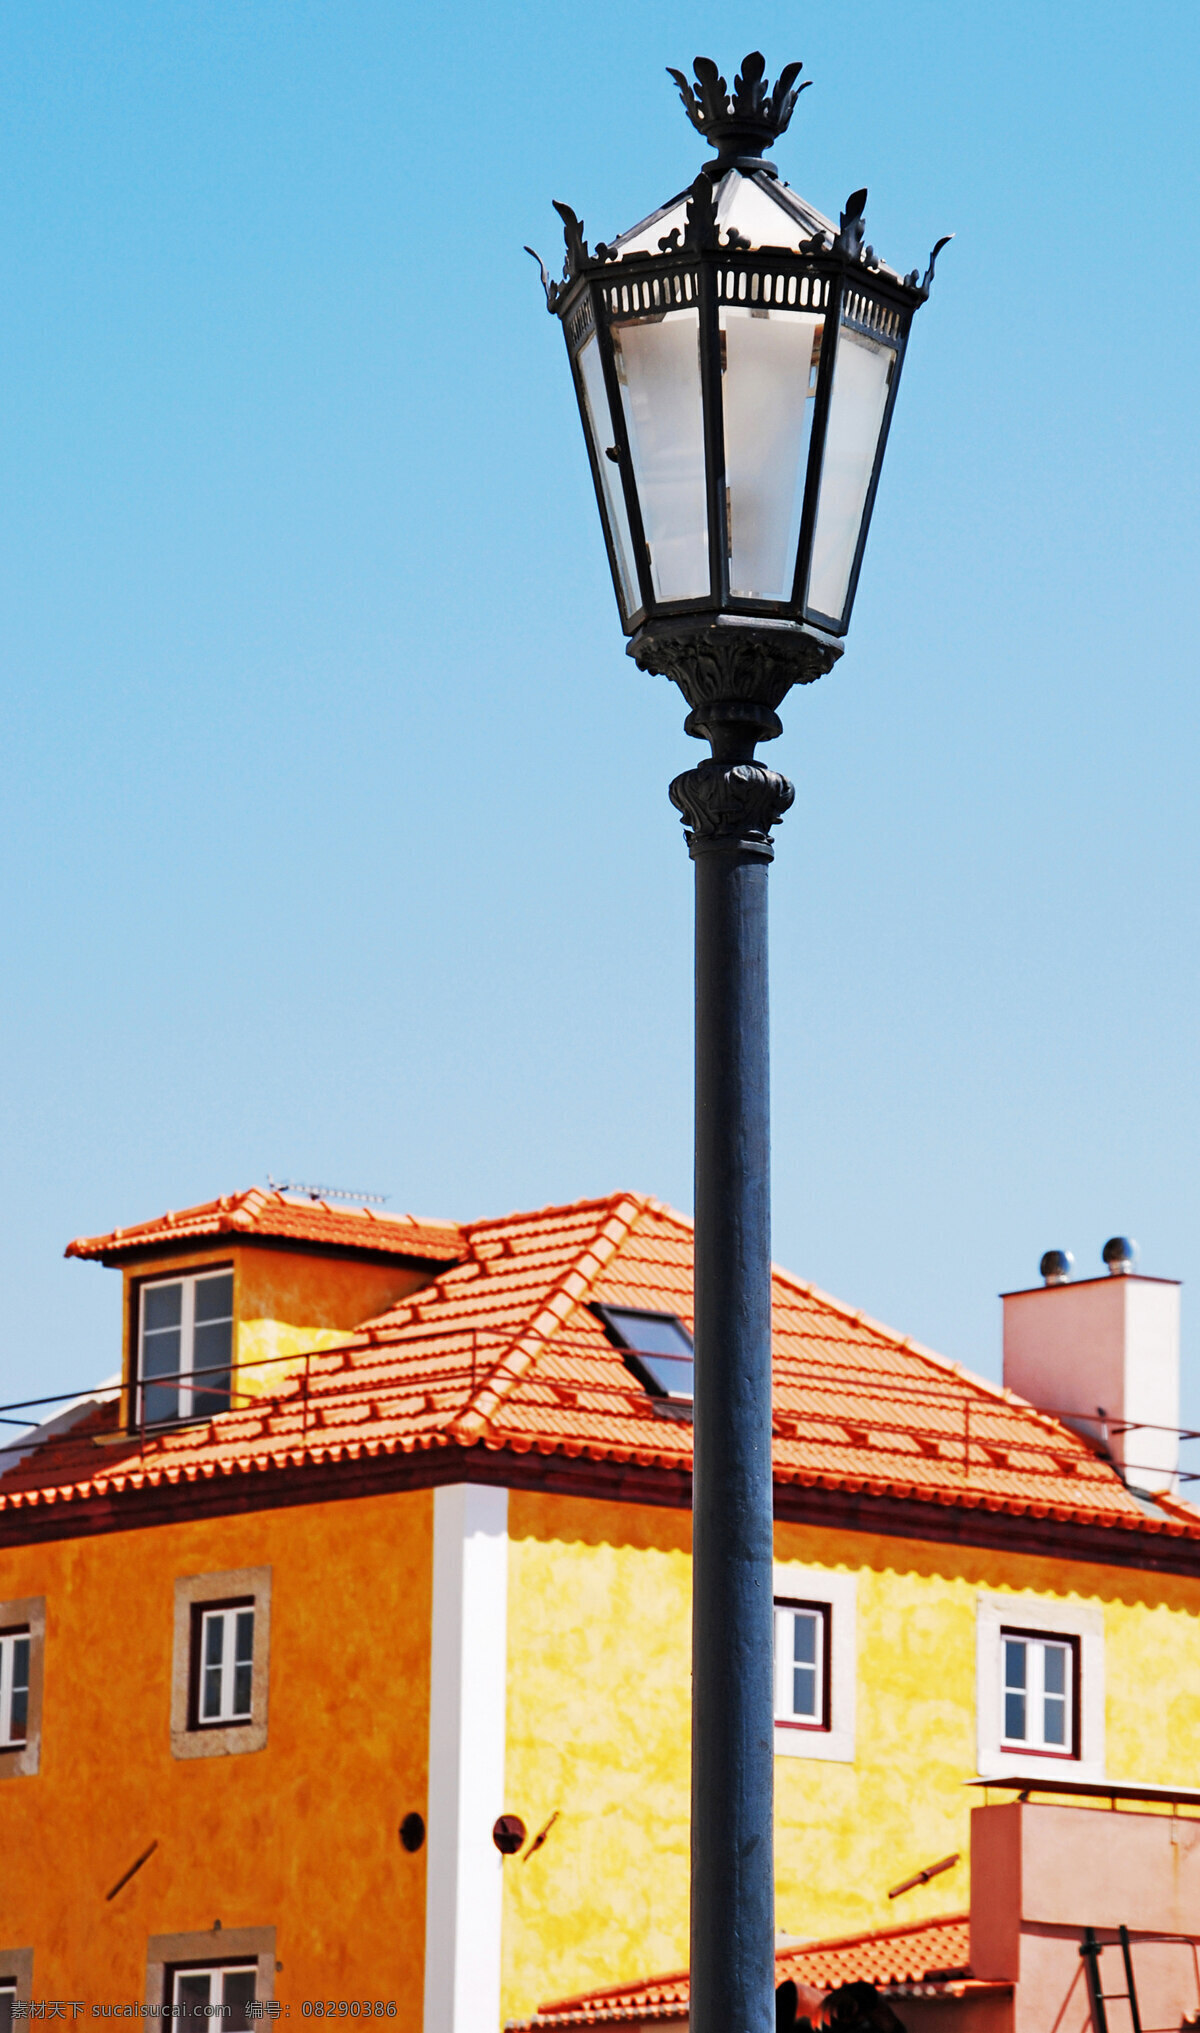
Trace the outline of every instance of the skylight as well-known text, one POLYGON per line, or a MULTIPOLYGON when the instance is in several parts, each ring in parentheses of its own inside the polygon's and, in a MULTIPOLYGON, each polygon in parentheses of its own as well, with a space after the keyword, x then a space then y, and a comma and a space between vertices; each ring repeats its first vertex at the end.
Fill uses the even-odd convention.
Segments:
POLYGON ((693 1396, 693 1345, 691 1335, 675 1314, 597 1305, 595 1309, 617 1346, 625 1353, 628 1366, 653 1395, 691 1404, 693 1396))

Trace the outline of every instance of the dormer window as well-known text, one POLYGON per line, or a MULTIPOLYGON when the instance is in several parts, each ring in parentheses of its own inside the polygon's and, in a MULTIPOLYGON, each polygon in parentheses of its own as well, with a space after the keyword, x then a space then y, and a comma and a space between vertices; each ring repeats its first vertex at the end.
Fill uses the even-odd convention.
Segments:
POLYGON ((233 1338, 233 1271, 227 1268, 219 1271, 145 1282, 138 1291, 139 1400, 141 1421, 149 1425, 211 1416, 229 1409, 233 1338))
POLYGON ((694 1357, 692 1336, 675 1314, 597 1305, 594 1310, 625 1357, 627 1366, 653 1396, 689 1406, 693 1401, 694 1357))

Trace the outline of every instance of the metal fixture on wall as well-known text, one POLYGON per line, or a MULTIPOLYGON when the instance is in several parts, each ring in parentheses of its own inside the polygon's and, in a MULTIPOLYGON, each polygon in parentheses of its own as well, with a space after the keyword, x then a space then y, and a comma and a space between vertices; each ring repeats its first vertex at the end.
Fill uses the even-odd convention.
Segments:
POLYGON ((864 241, 865 190, 851 195, 836 227, 782 182, 764 153, 788 125, 801 89, 798 63, 787 65, 772 88, 759 53, 745 57, 732 94, 711 59, 695 59, 695 83, 672 70, 690 122, 717 152, 691 185, 626 233, 589 251, 582 220, 560 203, 567 257, 561 282, 539 261, 548 309, 562 321, 627 649, 641 669, 673 679, 688 703, 687 732, 710 743, 712 756, 670 785, 696 869, 696 1064, 691 2021, 693 2033, 769 2033, 774 2017, 771 1352, 767 943, 767 879, 772 829, 794 800, 790 782, 755 759, 756 744, 782 733, 777 708, 792 685, 821 678, 842 654, 913 314, 928 296, 940 240, 923 275, 890 270, 864 241))

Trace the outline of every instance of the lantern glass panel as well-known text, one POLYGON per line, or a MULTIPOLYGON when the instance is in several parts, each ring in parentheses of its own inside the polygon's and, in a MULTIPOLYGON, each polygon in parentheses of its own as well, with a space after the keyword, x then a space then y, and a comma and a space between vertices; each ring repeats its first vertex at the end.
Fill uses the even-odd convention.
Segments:
POLYGON ((820 314, 726 305, 720 314, 724 430, 729 532, 730 592, 737 597, 786 602, 792 595, 823 325, 820 314))
POLYGON ((694 308, 613 324, 612 339, 655 597, 662 602, 704 597, 710 589, 705 463, 699 351, 699 314, 694 308))
POLYGON ((806 604, 809 610, 838 623, 843 615, 897 355, 895 348, 843 322, 838 337, 806 604))
POLYGON ((619 598, 625 622, 640 606, 634 548, 618 464, 608 456, 610 448, 615 449, 615 438, 596 333, 590 333, 577 356, 585 419, 599 475, 608 532, 616 563, 619 598))

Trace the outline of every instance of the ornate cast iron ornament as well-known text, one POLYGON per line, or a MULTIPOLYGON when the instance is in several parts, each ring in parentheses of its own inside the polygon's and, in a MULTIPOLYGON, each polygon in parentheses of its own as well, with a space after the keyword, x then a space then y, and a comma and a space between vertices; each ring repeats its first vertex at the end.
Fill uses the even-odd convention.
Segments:
POLYGON ((690 186, 629 231, 589 249, 583 220, 556 200, 566 245, 562 279, 553 281, 536 253, 548 308, 563 324, 628 652, 642 669, 672 678, 689 701, 688 731, 713 743, 715 763, 678 780, 672 791, 693 840, 729 838, 735 805, 746 813, 736 837, 762 836, 791 801, 790 786, 752 762, 754 744, 781 732, 777 709, 791 685, 822 677, 842 653, 912 318, 929 294, 941 239, 923 275, 893 271, 865 240, 866 190, 851 194, 836 227, 784 183, 763 153, 787 129, 802 90, 799 63, 787 64, 772 87, 761 53, 744 57, 732 92, 711 59, 695 59, 694 81, 671 69, 690 123, 717 152, 690 186), (719 796, 710 772, 715 766, 740 772, 719 796))

